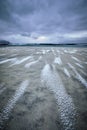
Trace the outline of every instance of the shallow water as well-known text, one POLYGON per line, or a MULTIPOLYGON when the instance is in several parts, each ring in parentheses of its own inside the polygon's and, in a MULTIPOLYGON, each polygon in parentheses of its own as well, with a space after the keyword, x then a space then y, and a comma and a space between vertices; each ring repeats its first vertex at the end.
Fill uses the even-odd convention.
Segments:
POLYGON ((86 65, 87 59, 87 48, 57 47, 3 47, 0 50, 0 129, 3 130, 26 130, 24 129, 31 130, 83 130, 87 130, 87 63, 86 65))

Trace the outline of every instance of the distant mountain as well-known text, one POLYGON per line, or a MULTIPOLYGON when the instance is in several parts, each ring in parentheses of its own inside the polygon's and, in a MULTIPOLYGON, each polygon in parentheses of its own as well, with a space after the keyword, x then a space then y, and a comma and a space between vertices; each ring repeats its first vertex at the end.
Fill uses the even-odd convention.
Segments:
POLYGON ((8 41, 4 40, 0 40, 0 46, 7 46, 12 44, 8 41))

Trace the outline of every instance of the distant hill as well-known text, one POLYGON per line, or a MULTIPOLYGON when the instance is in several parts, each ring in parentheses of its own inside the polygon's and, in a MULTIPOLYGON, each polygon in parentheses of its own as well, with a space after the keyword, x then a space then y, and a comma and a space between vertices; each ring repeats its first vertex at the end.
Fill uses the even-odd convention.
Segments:
POLYGON ((0 40, 0 46, 7 46, 12 44, 8 41, 4 40, 0 40))

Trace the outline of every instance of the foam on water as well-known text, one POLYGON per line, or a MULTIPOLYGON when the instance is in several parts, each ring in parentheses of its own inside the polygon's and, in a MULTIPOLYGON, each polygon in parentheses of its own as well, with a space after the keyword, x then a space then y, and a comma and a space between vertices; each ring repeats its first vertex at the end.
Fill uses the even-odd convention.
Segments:
POLYGON ((18 65, 32 58, 32 56, 27 56, 29 57, 24 58, 21 60, 16 59, 14 62, 16 63, 14 63, 9 66, 18 65))
POLYGON ((68 53, 68 50, 64 50, 65 53, 68 53))
POLYGON ((29 57, 23 58, 23 59, 19 61, 20 62, 16 64, 20 64, 26 61, 31 58, 33 57, 31 56, 27 56, 29 57))
POLYGON ((40 56, 38 60, 30 62, 30 63, 25 64, 25 67, 28 68, 32 65, 33 65, 39 62, 39 59, 40 61, 42 57, 40 56))
POLYGON ((77 76, 75 76, 77 80, 79 80, 87 89, 87 82, 76 70, 70 63, 68 63, 69 67, 73 70, 76 75, 77 76))
POLYGON ((62 62, 60 57, 56 57, 54 61, 54 63, 61 65, 62 65, 62 62))
POLYGON ((46 50, 47 53, 51 51, 50 50, 46 50))
POLYGON ((22 82, 20 86, 16 91, 14 95, 12 97, 8 102, 6 106, 4 108, 2 112, 1 114, 0 112, 0 128, 3 128, 5 121, 9 119, 9 115, 12 110, 14 107, 16 103, 19 99, 24 93, 26 89, 26 87, 27 87, 29 83, 28 80, 26 80, 22 82))
POLYGON ((77 63, 74 63, 81 68, 84 68, 81 64, 77 63))
POLYGON ((76 53, 77 51, 78 50, 73 50, 71 51, 70 49, 69 53, 72 54, 76 53))
POLYGON ((41 52, 36 52, 36 54, 41 54, 41 52))
POLYGON ((28 68, 32 65, 38 62, 39 61, 35 61, 31 62, 25 65, 26 68, 28 68))
POLYGON ((77 60, 75 61, 82 62, 80 60, 73 56, 72 55, 72 59, 77 60))
POLYGON ((61 51, 57 50, 58 53, 61 53, 59 52, 61 51))
POLYGON ((57 56, 56 55, 55 50, 53 49, 51 49, 53 53, 53 55, 57 56))
POLYGON ((42 50, 42 54, 46 54, 46 51, 44 50, 42 50))
POLYGON ((74 130, 75 116, 76 112, 75 107, 73 103, 72 98, 68 95, 62 82, 60 77, 59 76, 56 72, 55 67, 53 72, 53 69, 52 71, 50 65, 48 64, 46 64, 42 71, 41 75, 42 83, 46 84, 46 85, 48 88, 49 89, 54 92, 56 100, 57 100, 57 102, 59 109, 61 121, 63 126, 64 130, 74 130))
POLYGON ((64 69, 64 73, 70 78, 71 77, 69 72, 65 67, 64 69))
POLYGON ((8 59, 1 61, 0 60, 0 64, 1 64, 11 61, 13 61, 17 58, 10 58, 12 59, 8 59))

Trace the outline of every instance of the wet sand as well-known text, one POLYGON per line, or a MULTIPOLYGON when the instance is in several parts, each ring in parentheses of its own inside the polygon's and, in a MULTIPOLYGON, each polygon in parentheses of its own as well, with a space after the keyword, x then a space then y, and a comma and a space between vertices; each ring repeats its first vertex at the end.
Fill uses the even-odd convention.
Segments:
POLYGON ((2 47, 0 50, 0 130, 87 130, 87 48, 56 47, 2 47))

